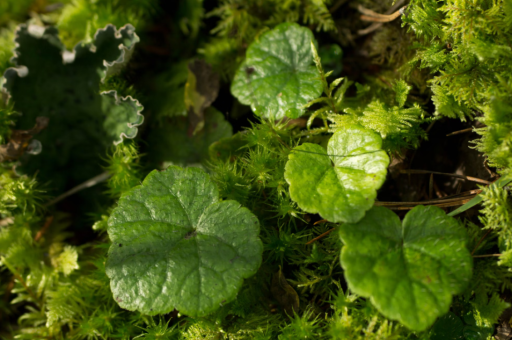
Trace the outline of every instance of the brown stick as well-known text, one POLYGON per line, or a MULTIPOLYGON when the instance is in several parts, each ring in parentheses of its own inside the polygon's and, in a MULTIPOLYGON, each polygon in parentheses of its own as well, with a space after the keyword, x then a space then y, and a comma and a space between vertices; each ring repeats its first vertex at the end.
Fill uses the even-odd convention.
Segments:
POLYGON ((333 228, 315 238, 307 242, 306 245, 307 245, 311 244, 320 239, 326 236, 331 233, 331 232, 335 230, 335 228, 333 228))
POLYGON ((470 132, 474 129, 472 128, 468 128, 466 129, 465 129, 453 132, 446 135, 447 137, 450 136, 461 134, 468 132, 470 132))
POLYGON ((358 10, 364 14, 360 17, 361 20, 366 21, 382 23, 385 23, 390 22, 396 19, 401 16, 404 12, 404 11, 407 6, 404 6, 395 12, 389 15, 380 14, 365 8, 361 6, 359 6, 358 10))
POLYGON ((53 216, 49 216, 48 218, 47 216, 45 223, 41 229, 39 230, 34 239, 35 242, 39 241, 48 229, 52 223, 54 218, 53 216))
MULTIPOLYGON (((378 201, 374 203, 374 206, 382 206, 387 207, 392 210, 409 210, 413 208, 418 205, 432 205, 440 207, 450 207, 455 206, 462 205, 468 202, 482 192, 482 190, 478 189, 476 190, 472 190, 455 195, 448 196, 443 198, 424 201, 414 202, 384 202, 378 201)), ((491 184, 497 181, 499 179, 495 179, 491 184)))
MULTIPOLYGON (((358 34, 361 35, 365 35, 370 33, 380 28, 383 24, 378 22, 376 23, 374 23, 365 29, 361 30, 358 30, 358 34)), ((400 0, 396 2, 395 5, 390 8, 385 14, 391 14, 405 2, 405 0, 400 0)))
POLYGON ((482 192, 479 188, 474 190, 467 191, 459 194, 447 196, 430 200, 425 201, 411 202, 375 202, 375 205, 380 206, 391 206, 412 205, 414 206, 422 204, 425 205, 456 201, 459 199, 470 199, 474 197, 482 192))
POLYGON ((475 255, 471 257, 476 258, 494 257, 499 257, 502 255, 500 254, 488 254, 486 255, 475 255))
POLYGON ((445 199, 451 198, 462 197, 478 194, 479 194, 483 191, 480 189, 473 189, 475 190, 471 190, 460 193, 447 196, 442 196, 442 197, 438 199, 433 199, 441 201, 445 199))
POLYGON ((459 178, 478 183, 487 185, 491 184, 491 182, 477 178, 469 176, 454 174, 445 173, 432 171, 422 170, 402 169, 404 170, 400 170, 400 173, 411 174, 434 174, 459 178))
POLYGON ((429 205, 445 208, 443 207, 448 207, 459 206, 464 204, 468 202, 477 195, 471 195, 471 196, 460 198, 439 200, 435 200, 414 202, 375 202, 374 205, 377 206, 382 206, 387 207, 392 210, 409 210, 413 209, 416 205, 424 205, 431 206, 429 205))
POLYGON ((475 194, 471 195, 467 195, 462 197, 446 198, 436 199, 423 201, 403 202, 383 202, 379 201, 375 202, 375 205, 382 206, 392 206, 411 205, 415 206, 416 205, 427 205, 447 203, 451 203, 458 202, 462 200, 466 200, 474 198, 477 195, 475 194))

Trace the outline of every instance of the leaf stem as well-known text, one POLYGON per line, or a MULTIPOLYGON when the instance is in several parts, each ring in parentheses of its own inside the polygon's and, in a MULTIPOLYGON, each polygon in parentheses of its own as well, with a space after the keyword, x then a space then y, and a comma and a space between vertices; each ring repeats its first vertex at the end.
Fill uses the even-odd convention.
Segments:
POLYGON ((472 126, 471 128, 469 128, 453 132, 446 135, 447 137, 450 136, 461 134, 465 133, 470 132, 474 129, 473 128, 472 126))
POLYGON ((337 228, 333 228, 331 229, 326 232, 325 232, 317 237, 307 242, 306 245, 307 245, 311 244, 320 239, 326 236, 335 230, 337 228))

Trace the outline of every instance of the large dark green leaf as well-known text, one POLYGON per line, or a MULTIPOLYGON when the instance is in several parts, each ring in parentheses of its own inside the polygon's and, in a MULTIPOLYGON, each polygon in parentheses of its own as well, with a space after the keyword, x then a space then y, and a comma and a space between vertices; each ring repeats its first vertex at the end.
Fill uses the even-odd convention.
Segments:
POLYGON ((261 264, 263 247, 259 237, 259 220, 248 210, 235 201, 219 201, 218 190, 205 172, 196 168, 183 169, 178 167, 171 167, 162 172, 154 171, 148 175, 142 184, 123 195, 108 221, 108 232, 112 242, 105 271, 111 280, 111 286, 114 297, 121 307, 131 310, 137 310, 145 314, 168 313, 175 308, 184 314, 195 316, 208 314, 235 297, 244 279, 254 275, 261 264))

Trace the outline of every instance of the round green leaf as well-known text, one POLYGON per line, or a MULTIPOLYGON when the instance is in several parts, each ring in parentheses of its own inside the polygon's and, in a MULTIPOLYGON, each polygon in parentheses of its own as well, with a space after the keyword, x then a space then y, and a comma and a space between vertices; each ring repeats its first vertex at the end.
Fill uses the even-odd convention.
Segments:
POLYGON ((313 57, 310 46, 314 38, 312 33, 309 29, 294 23, 283 23, 263 35, 249 46, 246 55, 246 60, 240 67, 235 75, 231 88, 231 93, 243 104, 250 105, 254 113, 263 117, 280 119, 286 116, 290 118, 299 118, 303 113, 303 105, 309 101, 320 96, 323 88, 316 68, 312 65, 313 57))
POLYGON ((304 210, 310 213, 319 213, 323 218, 333 222, 356 222, 364 216, 365 211, 372 207, 376 196, 376 191, 384 182, 389 159, 386 153, 381 150, 382 140, 378 134, 357 125, 354 125, 344 130, 336 132, 329 141, 327 151, 319 145, 309 143, 305 143, 295 148, 290 154, 285 169, 285 178, 290 185, 290 196, 304 210))
POLYGON ((201 316, 210 313, 235 297, 244 279, 254 274, 260 266, 262 258, 262 244, 258 237, 259 231, 259 220, 248 210, 235 201, 219 201, 217 189, 207 174, 198 168, 183 169, 178 167, 171 167, 162 172, 154 171, 149 174, 141 185, 134 188, 122 196, 108 221, 108 231, 112 244, 109 250, 105 271, 111 280, 111 288, 115 299, 122 308, 151 315, 170 312, 175 308, 186 315, 201 316))
POLYGON ((447 313, 452 300, 452 295, 461 293, 471 278, 472 272, 472 259, 466 247, 467 234, 454 218, 447 216, 442 209, 432 206, 417 206, 408 213, 402 223, 392 211, 383 207, 375 207, 368 211, 363 219, 354 224, 344 224, 340 226, 340 235, 344 245, 341 255, 341 261, 349 288, 354 292, 364 297, 369 297, 378 310, 388 318, 397 320, 412 330, 421 331, 432 325, 437 317, 447 313))

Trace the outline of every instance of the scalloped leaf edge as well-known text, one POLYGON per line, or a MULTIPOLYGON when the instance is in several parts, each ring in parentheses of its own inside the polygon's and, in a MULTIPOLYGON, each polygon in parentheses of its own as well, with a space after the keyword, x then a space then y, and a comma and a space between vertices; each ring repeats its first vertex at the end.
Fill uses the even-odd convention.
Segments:
MULTIPOLYGON (((134 51, 135 45, 141 40, 135 32, 135 28, 131 24, 127 24, 118 29, 113 24, 109 24, 104 28, 98 29, 93 38, 93 41, 88 43, 80 42, 70 51, 66 49, 60 39, 57 41, 61 44, 62 50, 61 52, 63 64, 73 63, 77 56, 86 51, 95 52, 96 48, 94 43, 101 34, 108 34, 108 31, 113 29, 114 37, 118 39, 127 36, 131 42, 129 47, 124 44, 119 44, 120 56, 115 60, 111 62, 103 60, 103 70, 101 79, 102 83, 108 75, 113 75, 120 71, 120 69, 126 65, 134 51)), ((51 26, 45 27, 37 25, 20 24, 16 29, 14 39, 15 46, 13 52, 13 56, 10 60, 13 64, 17 64, 18 52, 20 45, 17 39, 21 30, 26 29, 29 34, 37 38, 43 38, 46 34, 58 37, 58 28, 51 26)), ((29 70, 25 65, 8 68, 0 79, 0 93, 6 97, 6 102, 10 101, 10 80, 15 77, 23 78, 29 75, 29 70)), ((140 102, 131 96, 119 97, 116 90, 100 92, 101 96, 108 95, 114 98, 116 105, 122 101, 131 101, 136 108, 137 121, 127 123, 128 128, 136 128, 140 126, 144 123, 144 117, 141 113, 144 108, 140 102)), ((135 129, 134 135, 128 135, 123 132, 119 135, 119 139, 113 141, 113 145, 118 145, 126 139, 134 139, 138 134, 138 129, 135 129)))
POLYGON ((128 135, 123 132, 119 135, 119 139, 114 141, 113 144, 117 145, 123 142, 125 138, 127 139, 131 139, 135 138, 138 134, 138 127, 142 125, 144 122, 145 117, 141 113, 144 109, 143 105, 136 99, 131 96, 122 97, 118 95, 116 90, 112 90, 108 91, 104 91, 99 94, 102 96, 113 96, 116 105, 123 101, 129 101, 133 104, 136 109, 136 113, 138 120, 135 122, 130 122, 126 123, 128 128, 135 128, 135 133, 132 135, 128 135))
MULTIPOLYGON (((128 62, 134 50, 135 45, 140 41, 139 36, 135 33, 135 29, 133 25, 127 24, 118 29, 113 24, 109 24, 104 28, 98 29, 93 38, 93 42, 80 42, 76 44, 72 51, 67 50, 59 38, 62 49, 61 53, 64 64, 73 63, 77 56, 86 51, 95 52, 96 48, 94 43, 101 34, 104 34, 113 29, 114 37, 119 39, 125 35, 129 37, 131 41, 130 47, 120 43, 118 47, 121 52, 119 57, 114 61, 110 62, 103 60, 104 71, 101 80, 103 82, 107 75, 113 75, 123 66, 128 62)), ((51 26, 46 27, 30 24, 20 24, 16 29, 14 37, 15 46, 13 50, 13 55, 10 60, 12 64, 17 64, 17 58, 19 57, 18 50, 20 46, 18 42, 19 32, 25 28, 28 33, 37 38, 42 38, 47 34, 58 37, 58 28, 51 26)), ((29 74, 29 69, 24 65, 16 67, 11 67, 6 70, 2 78, 3 82, 0 86, 10 99, 9 88, 9 78, 5 76, 9 76, 15 72, 21 79, 29 74)))

